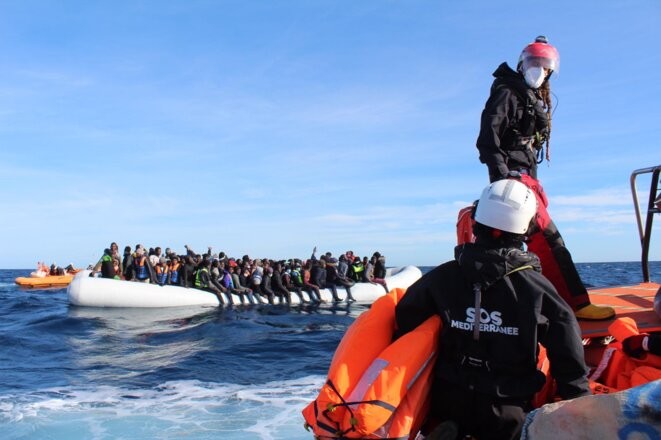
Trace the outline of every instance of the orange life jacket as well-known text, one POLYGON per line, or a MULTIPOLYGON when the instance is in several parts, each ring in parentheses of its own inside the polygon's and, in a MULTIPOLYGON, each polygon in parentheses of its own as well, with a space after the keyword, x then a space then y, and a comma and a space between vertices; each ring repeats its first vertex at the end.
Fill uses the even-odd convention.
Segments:
POLYGON ((146 263, 147 257, 143 255, 141 256, 136 256, 134 259, 134 265, 136 273, 136 279, 140 280, 144 280, 150 277, 147 269, 146 263))
POLYGON ((169 267, 166 265, 158 265, 156 266, 155 267, 156 273, 159 275, 165 273, 166 273, 169 271, 169 267))
POLYGON ((471 243, 475 241, 475 238, 473 234, 473 225, 475 222, 472 217, 472 213, 474 208, 471 204, 471 206, 465 207, 460 210, 458 214, 458 219, 456 227, 457 233, 457 245, 461 245, 465 243, 471 243))
POLYGON ((302 411, 307 425, 319 439, 341 438, 386 439, 405 439, 418 430, 429 406, 429 393, 441 325, 440 316, 433 316, 415 329, 391 343, 395 328, 395 306, 405 293, 405 289, 398 288, 381 297, 350 326, 335 352, 329 370, 328 379, 321 389, 318 397, 302 411))
POLYGON ((639 334, 635 321, 627 316, 615 320, 609 327, 609 333, 615 337, 617 342, 612 343, 605 349, 600 363, 593 373, 590 378, 592 388, 594 393, 607 393, 623 390, 656 380, 661 379, 661 356, 647 353, 640 359, 628 356, 622 349, 621 341, 630 336, 639 334))

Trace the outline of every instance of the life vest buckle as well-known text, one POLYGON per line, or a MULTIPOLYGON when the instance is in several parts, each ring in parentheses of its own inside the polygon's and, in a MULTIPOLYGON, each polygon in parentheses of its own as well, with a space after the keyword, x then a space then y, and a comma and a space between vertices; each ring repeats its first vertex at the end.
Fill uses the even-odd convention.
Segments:
POLYGON ((475 357, 467 355, 464 355, 461 362, 461 366, 467 366, 472 368, 485 369, 488 371, 491 371, 491 369, 488 361, 475 357))

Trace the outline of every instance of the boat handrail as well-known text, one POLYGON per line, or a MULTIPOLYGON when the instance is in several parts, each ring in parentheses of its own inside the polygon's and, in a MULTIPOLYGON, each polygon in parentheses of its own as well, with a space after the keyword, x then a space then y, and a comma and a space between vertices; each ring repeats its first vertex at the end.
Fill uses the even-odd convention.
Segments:
POLYGON ((661 172, 661 164, 653 167, 644 168, 636 170, 631 174, 630 181, 637 223, 642 250, 641 257, 641 262, 644 282, 650 282, 649 269, 649 263, 648 261, 653 219, 654 214, 661 213, 661 192, 659 189, 659 175, 661 172), (644 223, 643 222, 636 186, 636 180, 639 175, 652 173, 646 216, 644 223))

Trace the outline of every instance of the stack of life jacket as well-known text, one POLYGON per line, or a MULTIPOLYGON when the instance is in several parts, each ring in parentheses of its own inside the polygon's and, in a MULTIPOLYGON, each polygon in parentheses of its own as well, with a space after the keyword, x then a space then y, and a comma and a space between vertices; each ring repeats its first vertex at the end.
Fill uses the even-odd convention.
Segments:
POLYGON ((430 387, 441 325, 440 316, 433 316, 412 331, 392 342, 395 329, 395 306, 405 293, 405 289, 397 288, 375 301, 370 309, 358 317, 348 330, 337 348, 330 366, 327 381, 322 387, 317 398, 303 410, 307 429, 312 431, 316 439, 406 439, 415 436, 428 410, 430 387))
POLYGON ((634 320, 626 316, 615 320, 609 327, 609 333, 615 337, 616 341, 608 345, 604 351, 601 361, 589 378, 593 393, 598 394, 625 390, 634 387, 650 382, 661 379, 661 356, 647 352, 639 358, 630 356, 623 350, 622 342, 628 337, 640 334, 634 320))

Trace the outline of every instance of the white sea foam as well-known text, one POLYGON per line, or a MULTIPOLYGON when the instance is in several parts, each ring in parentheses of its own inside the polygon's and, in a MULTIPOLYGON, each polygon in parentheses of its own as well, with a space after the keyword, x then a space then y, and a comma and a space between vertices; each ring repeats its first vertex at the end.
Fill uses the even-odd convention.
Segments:
POLYGON ((195 381, 183 381, 167 382, 154 389, 129 389, 105 386, 92 388, 46 389, 18 395, 0 396, 0 432, 7 433, 3 439, 59 439, 82 438, 97 440, 115 438, 139 438, 252 439, 274 440, 281 439, 310 439, 312 435, 304 430, 301 411, 316 395, 324 380, 322 376, 309 376, 293 380, 255 385, 220 384, 195 381))

